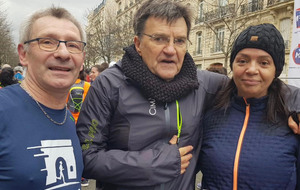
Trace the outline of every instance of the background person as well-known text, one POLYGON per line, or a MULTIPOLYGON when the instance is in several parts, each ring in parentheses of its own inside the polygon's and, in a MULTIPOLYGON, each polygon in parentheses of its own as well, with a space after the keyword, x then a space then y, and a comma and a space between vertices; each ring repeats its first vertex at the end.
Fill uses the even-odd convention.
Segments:
POLYGON ((19 82, 23 80, 24 78, 23 74, 23 70, 22 66, 15 66, 13 72, 14 70, 14 78, 18 80, 19 82))
POLYGON ((82 69, 79 74, 77 79, 70 89, 68 94, 67 101, 67 106, 70 111, 72 114, 75 120, 75 123, 77 123, 78 118, 81 108, 83 102, 85 98, 90 87, 90 83, 86 82, 85 80, 84 71, 85 73, 84 69, 82 69))
POLYGON ((10 85, 18 83, 18 82, 14 77, 14 73, 13 69, 9 67, 4 67, 6 68, 3 68, 0 74, 0 85, 1 87, 5 87, 10 85))
POLYGON ((100 75, 101 73, 102 72, 109 67, 108 63, 105 62, 100 65, 95 65, 91 67, 91 70, 89 76, 90 76, 91 84, 94 80, 95 82, 96 77, 100 75))
POLYGON ((74 83, 83 64, 85 55, 84 49, 85 45, 85 35, 78 21, 66 10, 62 8, 51 7, 47 9, 36 12, 24 23, 20 30, 20 42, 18 46, 19 59, 22 65, 27 68, 27 74, 21 85, 17 84, 1 89, 0 94, 0 137, 1 141, 0 146, 0 189, 31 189, 35 190, 46 189, 57 189, 61 187, 65 190, 81 189, 80 183, 83 167, 82 154, 74 123, 71 114, 66 107, 66 99, 70 88, 74 83))
POLYGON ((206 71, 198 71, 191 56, 186 51, 191 23, 189 10, 184 6, 176 2, 165 0, 154 1, 150 0, 144 3, 137 12, 134 19, 134 28, 135 32, 134 45, 125 48, 125 53, 122 59, 99 75, 93 83, 82 106, 77 125, 77 132, 82 145, 85 167, 83 177, 97 179, 97 188, 100 188, 99 184, 103 184, 105 189, 117 189, 128 190, 141 189, 145 190, 160 189, 166 189, 170 190, 179 189, 189 190, 195 188, 195 167, 199 151, 199 137, 201 132, 200 123, 201 115, 205 108, 205 104, 213 98, 217 90, 227 81, 227 77, 206 71), (169 144, 169 140, 175 135, 180 138, 175 145, 169 144))
POLYGON ((287 124, 289 113, 285 100, 291 99, 288 87, 278 78, 282 71, 284 64, 285 48, 283 39, 279 31, 271 24, 260 24, 262 25, 250 26, 239 35, 235 42, 231 53, 230 66, 233 73, 233 77, 224 90, 220 92, 217 98, 215 107, 206 113, 204 120, 203 142, 199 161, 203 175, 202 186, 203 189, 299 189, 300 177, 299 169, 300 163, 300 141, 299 136, 294 134, 287 124))
POLYGON ((85 81, 90 83, 91 82, 89 74, 90 73, 90 69, 89 68, 85 68, 87 69, 84 69, 84 79, 85 81))
POLYGON ((2 69, 7 67, 11 68, 12 67, 8 64, 4 64, 2 67, 2 69))
POLYGON ((212 67, 207 68, 208 71, 217 73, 227 75, 227 69, 226 68, 222 66, 223 67, 216 67, 210 66, 212 67))
MULTIPOLYGON (((67 107, 72 114, 76 124, 80 113, 81 107, 84 100, 90 87, 90 83, 85 81, 85 69, 83 68, 80 72, 77 79, 70 89, 68 94, 67 101, 67 107)), ((81 186, 85 187, 89 185, 89 180, 84 178, 82 178, 81 181, 81 186)))

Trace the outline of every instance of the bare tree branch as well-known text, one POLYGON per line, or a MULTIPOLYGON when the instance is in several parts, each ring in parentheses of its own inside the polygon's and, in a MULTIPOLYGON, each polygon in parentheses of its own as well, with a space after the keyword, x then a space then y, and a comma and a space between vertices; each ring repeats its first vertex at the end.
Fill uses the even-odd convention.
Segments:
POLYGON ((2 11, 3 4, 4 3, 0 2, 0 47, 0 66, 5 64, 9 64, 12 66, 16 66, 18 63, 18 58, 16 50, 16 47, 13 40, 11 32, 11 25, 8 23, 7 18, 5 11, 2 11))

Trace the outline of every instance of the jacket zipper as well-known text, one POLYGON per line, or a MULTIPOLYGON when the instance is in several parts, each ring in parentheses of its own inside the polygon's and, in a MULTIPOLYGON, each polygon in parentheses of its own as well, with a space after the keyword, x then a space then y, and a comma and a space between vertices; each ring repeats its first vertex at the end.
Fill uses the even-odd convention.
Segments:
MULTIPOLYGON (((165 112, 165 116, 166 128, 169 129, 170 132, 170 124, 171 126, 170 121, 170 112, 169 107, 167 103, 165 103, 164 108, 165 112)), ((160 185, 160 190, 165 190, 165 185, 164 183, 160 185)))
POLYGON ((250 106, 247 102, 245 98, 244 99, 244 100, 246 104, 246 112, 244 122, 239 138, 236 152, 235 157, 234 163, 233 180, 233 190, 237 190, 238 182, 238 171, 240 155, 242 147, 242 142, 243 144, 244 137, 248 124, 250 113, 250 106))
MULTIPOLYGON (((169 107, 167 103, 165 103, 164 107, 165 111, 165 115, 166 129, 170 130, 167 132, 170 133, 171 128, 170 115, 170 111, 169 107)), ((170 140, 169 138, 168 140, 170 140)))

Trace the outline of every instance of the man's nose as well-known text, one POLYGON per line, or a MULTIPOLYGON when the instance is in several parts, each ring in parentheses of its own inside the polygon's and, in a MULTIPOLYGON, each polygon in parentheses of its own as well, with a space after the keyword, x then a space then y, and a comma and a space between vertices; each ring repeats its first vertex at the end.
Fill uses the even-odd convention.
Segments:
POLYGON ((174 41, 175 40, 170 40, 168 44, 166 44, 166 46, 163 50, 165 53, 170 54, 175 54, 176 52, 174 41))
POLYGON ((62 58, 62 59, 66 59, 70 58, 71 53, 69 52, 67 48, 65 43, 60 42, 59 46, 56 52, 55 53, 56 56, 62 58))

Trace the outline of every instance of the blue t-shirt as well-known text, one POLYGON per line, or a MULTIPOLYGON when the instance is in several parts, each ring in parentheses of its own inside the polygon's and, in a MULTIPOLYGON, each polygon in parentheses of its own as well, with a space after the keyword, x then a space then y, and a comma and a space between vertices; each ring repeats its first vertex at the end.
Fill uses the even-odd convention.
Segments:
MULTIPOLYGON (((57 125, 50 121, 41 110, 33 99, 21 88, 19 84, 15 84, 4 88, 0 90, 0 189, 28 189, 32 190, 51 189, 76 190, 81 188, 80 182, 83 169, 83 165, 82 154, 80 144, 76 134, 76 130, 74 120, 68 110, 67 121, 62 125, 57 125)), ((54 121, 60 122, 64 120, 65 113, 65 109, 59 110, 55 110, 42 106, 54 121)))

